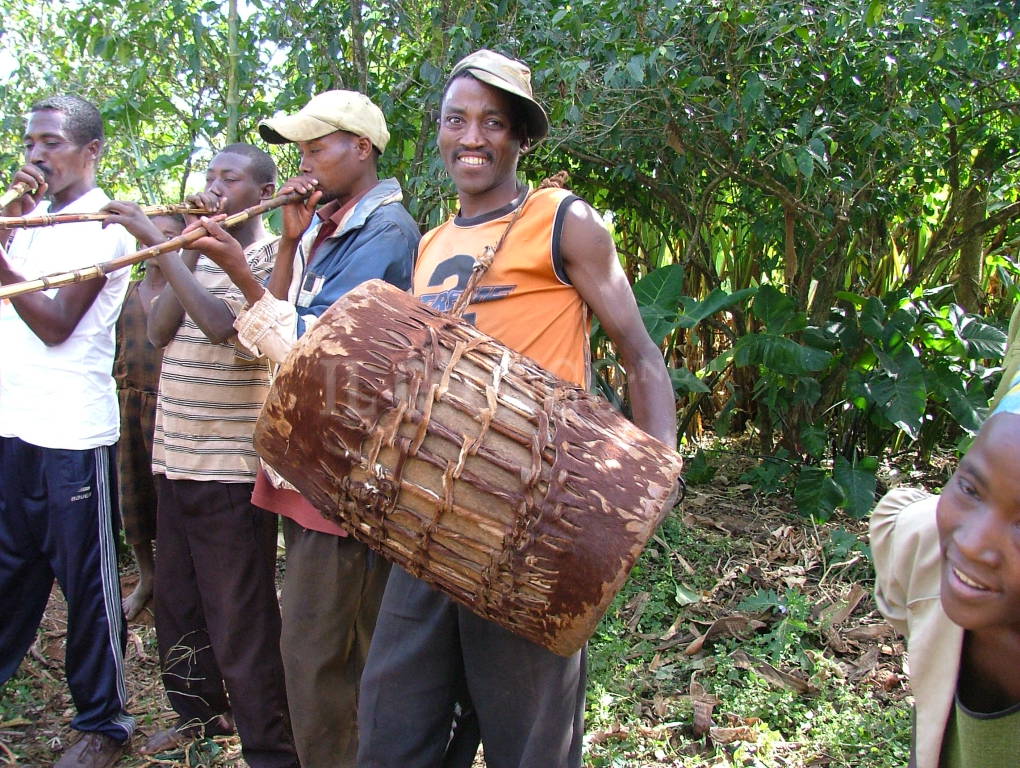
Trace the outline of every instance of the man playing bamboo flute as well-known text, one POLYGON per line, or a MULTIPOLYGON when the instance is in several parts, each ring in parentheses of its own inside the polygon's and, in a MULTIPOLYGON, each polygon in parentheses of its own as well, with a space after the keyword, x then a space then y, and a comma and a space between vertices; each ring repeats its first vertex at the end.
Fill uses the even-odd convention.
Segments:
MULTIPOLYGON (((627 373, 635 423, 670 446, 676 443, 673 391, 660 353, 646 332, 608 230, 589 204, 561 189, 531 191, 516 178, 519 157, 547 134, 549 120, 532 94, 529 69, 520 62, 483 49, 458 62, 446 84, 438 129, 438 149, 458 192, 460 210, 453 219, 422 237, 413 278, 413 294, 438 309, 449 309, 463 291, 478 255, 502 242, 468 311, 478 328, 565 379, 586 386, 589 376, 588 351, 589 311, 593 311, 616 346, 627 373)), ((449 738, 457 704, 473 707, 489 768, 580 768, 586 671, 584 649, 565 659, 478 616, 400 568, 392 568, 362 682, 358 765, 364 768, 437 768, 464 744, 449 738)))
MULTIPOLYGON (((307 200, 284 207, 283 231, 277 263, 266 289, 232 248, 219 255, 211 237, 198 242, 227 271, 251 305, 237 319, 239 342, 279 363, 296 340, 337 298, 364 281, 380 277, 403 289, 409 288, 412 261, 420 230, 401 203, 402 193, 395 179, 379 180, 376 162, 390 139, 382 112, 363 94, 347 91, 329 91, 316 96, 296 114, 278 116, 259 125, 262 136, 270 143, 296 143, 301 152, 301 175, 282 187, 311 195, 307 200)), ((256 481, 255 502, 282 515, 287 549, 287 566, 283 590, 283 630, 281 643, 295 742, 303 768, 349 768, 356 758, 358 685, 390 566, 325 518, 295 491, 274 485, 265 473, 256 481)), ((208 226, 223 245, 230 237, 213 223, 208 226)))
MULTIPOLYGON (((210 258, 192 253, 183 258, 174 253, 160 256, 159 267, 169 284, 150 309, 147 331, 154 346, 165 347, 159 385, 153 454, 157 493, 155 616, 164 686, 179 720, 173 728, 152 735, 141 752, 156 755, 199 736, 231 733, 235 723, 246 762, 254 768, 298 768, 290 731, 279 646, 280 617, 275 588, 276 517, 250 503, 258 460, 252 445, 253 426, 268 390, 270 366, 234 345, 232 287, 226 274, 210 258)), ((205 191, 187 202, 232 215, 273 196, 276 168, 268 154, 248 144, 231 144, 214 157, 207 171, 205 191)), ((278 240, 267 235, 259 216, 243 222, 234 231, 237 254, 259 279, 269 276, 278 240)), ((133 203, 108 204, 112 223, 122 223, 145 245, 156 245, 166 239, 133 203)))
MULTIPOLYGON (((123 651, 126 637, 116 565, 115 496, 111 470, 119 428, 117 398, 111 373, 114 351, 114 327, 129 279, 128 269, 102 277, 0 302, 0 618, 0 686, 12 676, 33 641, 56 576, 67 602, 66 677, 77 712, 70 725, 83 735, 56 763, 59 768, 111 766, 119 759, 135 725, 127 714, 123 651)), ((55 96, 32 106, 24 136, 26 163, 13 178, 31 189, 3 210, 5 216, 55 212, 95 212, 110 199, 96 185, 96 168, 104 146, 102 119, 94 105, 75 96, 55 96)), ((94 222, 21 230, 14 234, 1 230, 0 283, 7 284, 58 271, 69 271, 134 251, 132 238, 121 226, 106 227, 94 222)))

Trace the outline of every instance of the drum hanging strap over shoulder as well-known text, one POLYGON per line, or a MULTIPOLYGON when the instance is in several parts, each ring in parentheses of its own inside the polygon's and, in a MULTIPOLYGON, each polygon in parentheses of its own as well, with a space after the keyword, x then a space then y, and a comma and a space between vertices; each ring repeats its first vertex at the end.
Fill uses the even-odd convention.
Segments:
MULTIPOLYGON (((482 255, 476 258, 472 273, 464 290, 447 314, 453 317, 461 317, 466 308, 472 301, 482 278, 491 265, 506 240, 509 233, 523 211, 533 191, 529 191, 515 211, 495 246, 485 246, 482 255)), ((539 184, 538 189, 555 188, 564 188, 569 175, 566 171, 560 171, 545 179, 539 184)))
POLYGON ((515 210, 511 218, 495 246, 486 245, 481 256, 475 258, 475 263, 472 269, 472 273, 463 291, 447 314, 453 317, 459 318, 473 299, 482 278, 493 262, 512 228, 519 218, 530 196, 530 191, 515 210))

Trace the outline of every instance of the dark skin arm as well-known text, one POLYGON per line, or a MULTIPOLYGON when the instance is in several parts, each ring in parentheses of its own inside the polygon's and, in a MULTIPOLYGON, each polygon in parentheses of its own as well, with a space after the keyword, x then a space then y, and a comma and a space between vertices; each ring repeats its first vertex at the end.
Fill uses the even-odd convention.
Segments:
MULTIPOLYGON (((164 347, 173 338, 187 312, 210 341, 214 343, 223 343, 236 335, 233 326, 234 316, 225 302, 212 294, 199 284, 193 273, 198 257, 198 252, 188 251, 183 256, 176 253, 163 254, 155 259, 168 284, 151 307, 148 319, 148 337, 153 346, 164 347)), ((121 224, 143 244, 148 247, 165 242, 166 238, 135 203, 113 201, 103 209, 112 214, 103 225, 121 224)), ((189 204, 208 206, 215 209, 221 202, 217 199, 204 199, 204 193, 188 198, 189 204)), ((194 222, 185 232, 200 225, 194 222)))
MULTIPOLYGON (((252 296, 262 297, 265 290, 253 274, 245 258, 242 246, 221 224, 223 216, 211 217, 202 217, 198 223, 209 234, 192 242, 194 250, 205 255, 221 267, 239 288, 249 303, 256 301, 252 296)), ((194 229, 196 225, 191 225, 185 231, 194 229)))
MULTIPOLYGON (((52 298, 41 292, 14 297, 10 301, 21 318, 43 343, 50 347, 67 341, 106 283, 106 277, 101 277, 61 287, 52 298)), ((4 216, 22 216, 34 209, 46 191, 47 187, 43 174, 35 165, 27 164, 16 173, 12 183, 23 182, 36 191, 24 195, 10 203, 3 211, 4 216)), ((23 281, 24 277, 12 268, 4 253, 0 251, 0 284, 6 285, 23 281)), ((8 242, 11 234, 7 229, 0 230, 0 242, 8 242)))
POLYGON ((619 263, 612 237, 596 213, 586 204, 576 200, 570 207, 565 218, 561 247, 565 269, 574 286, 595 315, 618 351, 626 373, 634 424, 672 448, 676 446, 676 409, 672 385, 660 351, 646 331, 628 281, 619 263))
POLYGON ((306 176, 299 176, 287 182, 279 191, 281 195, 296 191, 306 195, 311 193, 310 197, 287 205, 283 207, 283 225, 277 254, 268 284, 264 286, 254 277, 236 240, 228 234, 215 220, 203 219, 210 237, 201 239, 194 244, 196 249, 204 253, 222 268, 241 292, 249 305, 256 303, 267 290, 277 299, 286 300, 294 272, 294 261, 300 239, 310 224, 318 203, 322 196, 321 191, 311 192, 317 184, 316 180, 306 176))
POLYGON ((299 176, 289 180, 280 193, 286 193, 293 191, 311 196, 283 207, 283 223, 278 254, 268 284, 268 289, 277 299, 286 299, 293 278, 294 260, 301 237, 308 228, 323 193, 319 191, 311 192, 318 184, 317 179, 307 176, 299 176))

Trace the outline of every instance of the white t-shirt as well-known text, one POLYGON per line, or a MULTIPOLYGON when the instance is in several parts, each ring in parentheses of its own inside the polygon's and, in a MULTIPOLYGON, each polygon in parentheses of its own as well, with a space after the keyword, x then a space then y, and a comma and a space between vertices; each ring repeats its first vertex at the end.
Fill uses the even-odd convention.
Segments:
MULTIPOLYGON (((15 437, 40 447, 82 450, 115 443, 119 436, 119 418, 115 384, 111 374, 115 348, 115 324, 129 283, 129 267, 107 275, 107 282, 68 339, 48 348, 23 321, 9 300, 0 300, 0 436, 15 437)), ((17 230, 8 256, 12 268, 27 279, 77 269, 109 260, 136 250, 134 238, 121 226, 102 227, 98 221, 17 230)), ((63 208, 60 213, 96 212, 111 199, 97 187, 63 208)), ((48 213, 48 200, 38 205, 32 214, 48 213)), ((58 289, 45 291, 52 298, 58 289)))

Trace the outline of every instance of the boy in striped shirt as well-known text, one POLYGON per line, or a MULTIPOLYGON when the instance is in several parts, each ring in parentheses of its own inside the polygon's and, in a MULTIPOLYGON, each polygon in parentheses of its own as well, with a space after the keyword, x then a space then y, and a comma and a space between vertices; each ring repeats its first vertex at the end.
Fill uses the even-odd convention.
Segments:
MULTIPOLYGON (((252 443, 254 425, 269 387, 269 361, 248 356, 233 344, 235 313, 243 301, 222 269, 205 255, 160 256, 160 266, 169 284, 150 310, 148 325, 150 341, 164 348, 152 458, 158 494, 155 591, 156 627, 165 689, 179 718, 175 726, 152 736, 141 751, 145 754, 163 753, 199 736, 230 733, 236 723, 245 760, 253 768, 298 768, 291 736, 279 647, 280 619, 275 587, 276 516, 252 505, 251 496, 258 463, 252 443)), ((232 144, 220 152, 209 165, 205 191, 188 201, 225 214, 236 213, 274 194, 276 169, 269 155, 248 144, 232 144)), ((231 231, 253 272, 260 280, 269 276, 276 254, 278 238, 270 237, 257 217, 231 231)), ((164 240, 129 204, 117 203, 107 207, 123 215, 114 218, 146 244, 164 240)))

